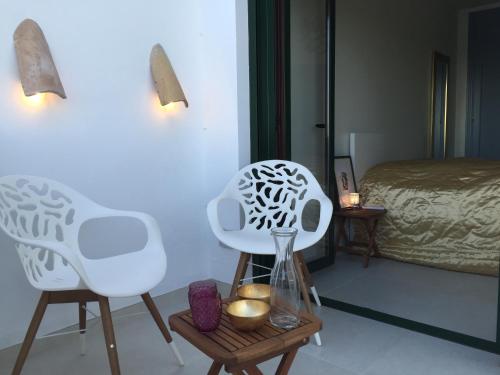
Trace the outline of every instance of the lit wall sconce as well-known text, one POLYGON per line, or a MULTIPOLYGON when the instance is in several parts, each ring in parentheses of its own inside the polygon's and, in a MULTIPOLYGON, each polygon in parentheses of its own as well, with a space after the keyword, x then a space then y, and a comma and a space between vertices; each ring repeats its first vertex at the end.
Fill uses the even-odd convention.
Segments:
POLYGON ((174 102, 184 102, 186 108, 188 106, 188 102, 171 64, 163 48, 160 44, 156 44, 152 49, 150 56, 150 67, 155 87, 158 94, 161 105, 164 106, 174 102))
POLYGON ((19 24, 15 31, 14 36, 14 43, 21 83, 25 96, 29 97, 37 94, 50 92, 58 95, 64 99, 66 95, 50 52, 50 50, 42 30, 36 22, 30 19, 26 19, 19 24))

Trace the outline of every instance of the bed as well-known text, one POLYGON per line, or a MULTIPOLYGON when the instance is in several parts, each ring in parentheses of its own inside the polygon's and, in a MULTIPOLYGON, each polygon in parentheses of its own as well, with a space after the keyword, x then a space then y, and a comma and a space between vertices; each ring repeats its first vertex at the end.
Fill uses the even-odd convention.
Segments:
POLYGON ((388 211, 386 218, 379 223, 377 239, 381 255, 396 260, 457 271, 498 276, 500 252, 500 161, 488 161, 473 159, 453 159, 445 161, 434 161, 430 160, 386 162, 369 169, 361 181, 360 192, 364 204, 384 205, 388 211))

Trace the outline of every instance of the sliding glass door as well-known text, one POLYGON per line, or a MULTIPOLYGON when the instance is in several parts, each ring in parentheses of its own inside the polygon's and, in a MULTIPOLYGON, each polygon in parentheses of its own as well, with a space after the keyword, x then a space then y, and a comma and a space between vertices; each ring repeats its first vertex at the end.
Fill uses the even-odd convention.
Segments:
MULTIPOLYGON (((289 5, 289 45, 290 51, 289 55, 290 119, 290 159, 305 166, 311 171, 326 192, 327 186, 326 160, 328 153, 326 147, 326 111, 327 77, 326 12, 326 0, 307 1, 297 0, 290 0, 289 5)), ((328 257, 330 248, 326 237, 312 247, 304 251, 305 259, 309 262, 328 257)), ((303 225, 306 230, 314 231, 318 223, 319 211, 319 202, 310 202, 303 216, 303 225)))

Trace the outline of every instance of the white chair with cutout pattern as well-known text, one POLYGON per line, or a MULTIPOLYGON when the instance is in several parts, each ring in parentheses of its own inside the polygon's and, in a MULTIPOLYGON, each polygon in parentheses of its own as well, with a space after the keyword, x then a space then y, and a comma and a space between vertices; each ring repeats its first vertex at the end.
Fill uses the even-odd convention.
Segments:
POLYGON ((149 293, 165 277, 167 261, 158 224, 151 216, 143 213, 113 210, 99 205, 60 183, 43 178, 30 176, 8 176, 0 178, 0 228, 13 239, 27 277, 32 286, 43 291, 19 354, 13 371, 15 375, 20 374, 48 304, 67 303, 78 303, 79 319, 79 328, 83 353, 86 327, 86 302, 95 301, 99 303, 105 339, 111 371, 113 375, 120 374, 119 362, 108 298, 119 297, 141 296, 178 361, 183 366, 183 361, 167 328, 149 293), (101 259, 88 259, 80 251, 78 237, 81 225, 88 220, 108 217, 125 217, 137 219, 145 225, 148 238, 144 248, 133 252, 101 259))
MULTIPOLYGON (((324 193, 316 179, 308 169, 301 165, 293 162, 281 160, 268 160, 249 165, 238 172, 226 186, 222 193, 210 202, 207 208, 208 219, 212 230, 219 241, 232 248, 241 252, 239 262, 231 290, 231 296, 235 296, 238 287, 246 272, 251 254, 266 255, 275 255, 274 243, 270 235, 271 227, 296 227, 298 231, 294 245, 294 258, 299 277, 299 281, 306 308, 311 313, 312 308, 309 296, 308 285, 319 307, 320 303, 316 289, 312 283, 304 258, 300 251, 315 245, 325 234, 329 226, 333 210, 333 206, 330 199, 324 193), (218 214, 218 205, 223 200, 234 200, 240 203, 245 215, 244 226, 241 230, 230 231, 224 230, 219 221, 218 214), (313 200, 318 201, 320 206, 319 221, 316 231, 308 231, 303 228, 302 217, 306 204, 313 200)), ((321 345, 320 335, 316 333, 315 338, 318 345, 321 345)))

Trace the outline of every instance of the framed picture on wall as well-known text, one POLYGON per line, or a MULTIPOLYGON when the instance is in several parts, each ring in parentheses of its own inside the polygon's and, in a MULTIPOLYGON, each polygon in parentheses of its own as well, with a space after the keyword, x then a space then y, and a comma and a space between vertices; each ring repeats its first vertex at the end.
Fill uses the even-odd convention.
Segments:
POLYGON ((340 208, 346 208, 352 206, 349 198, 349 193, 357 193, 356 180, 355 182, 352 160, 350 156, 339 156, 334 158, 334 171, 336 184, 338 193, 339 201, 340 208))

